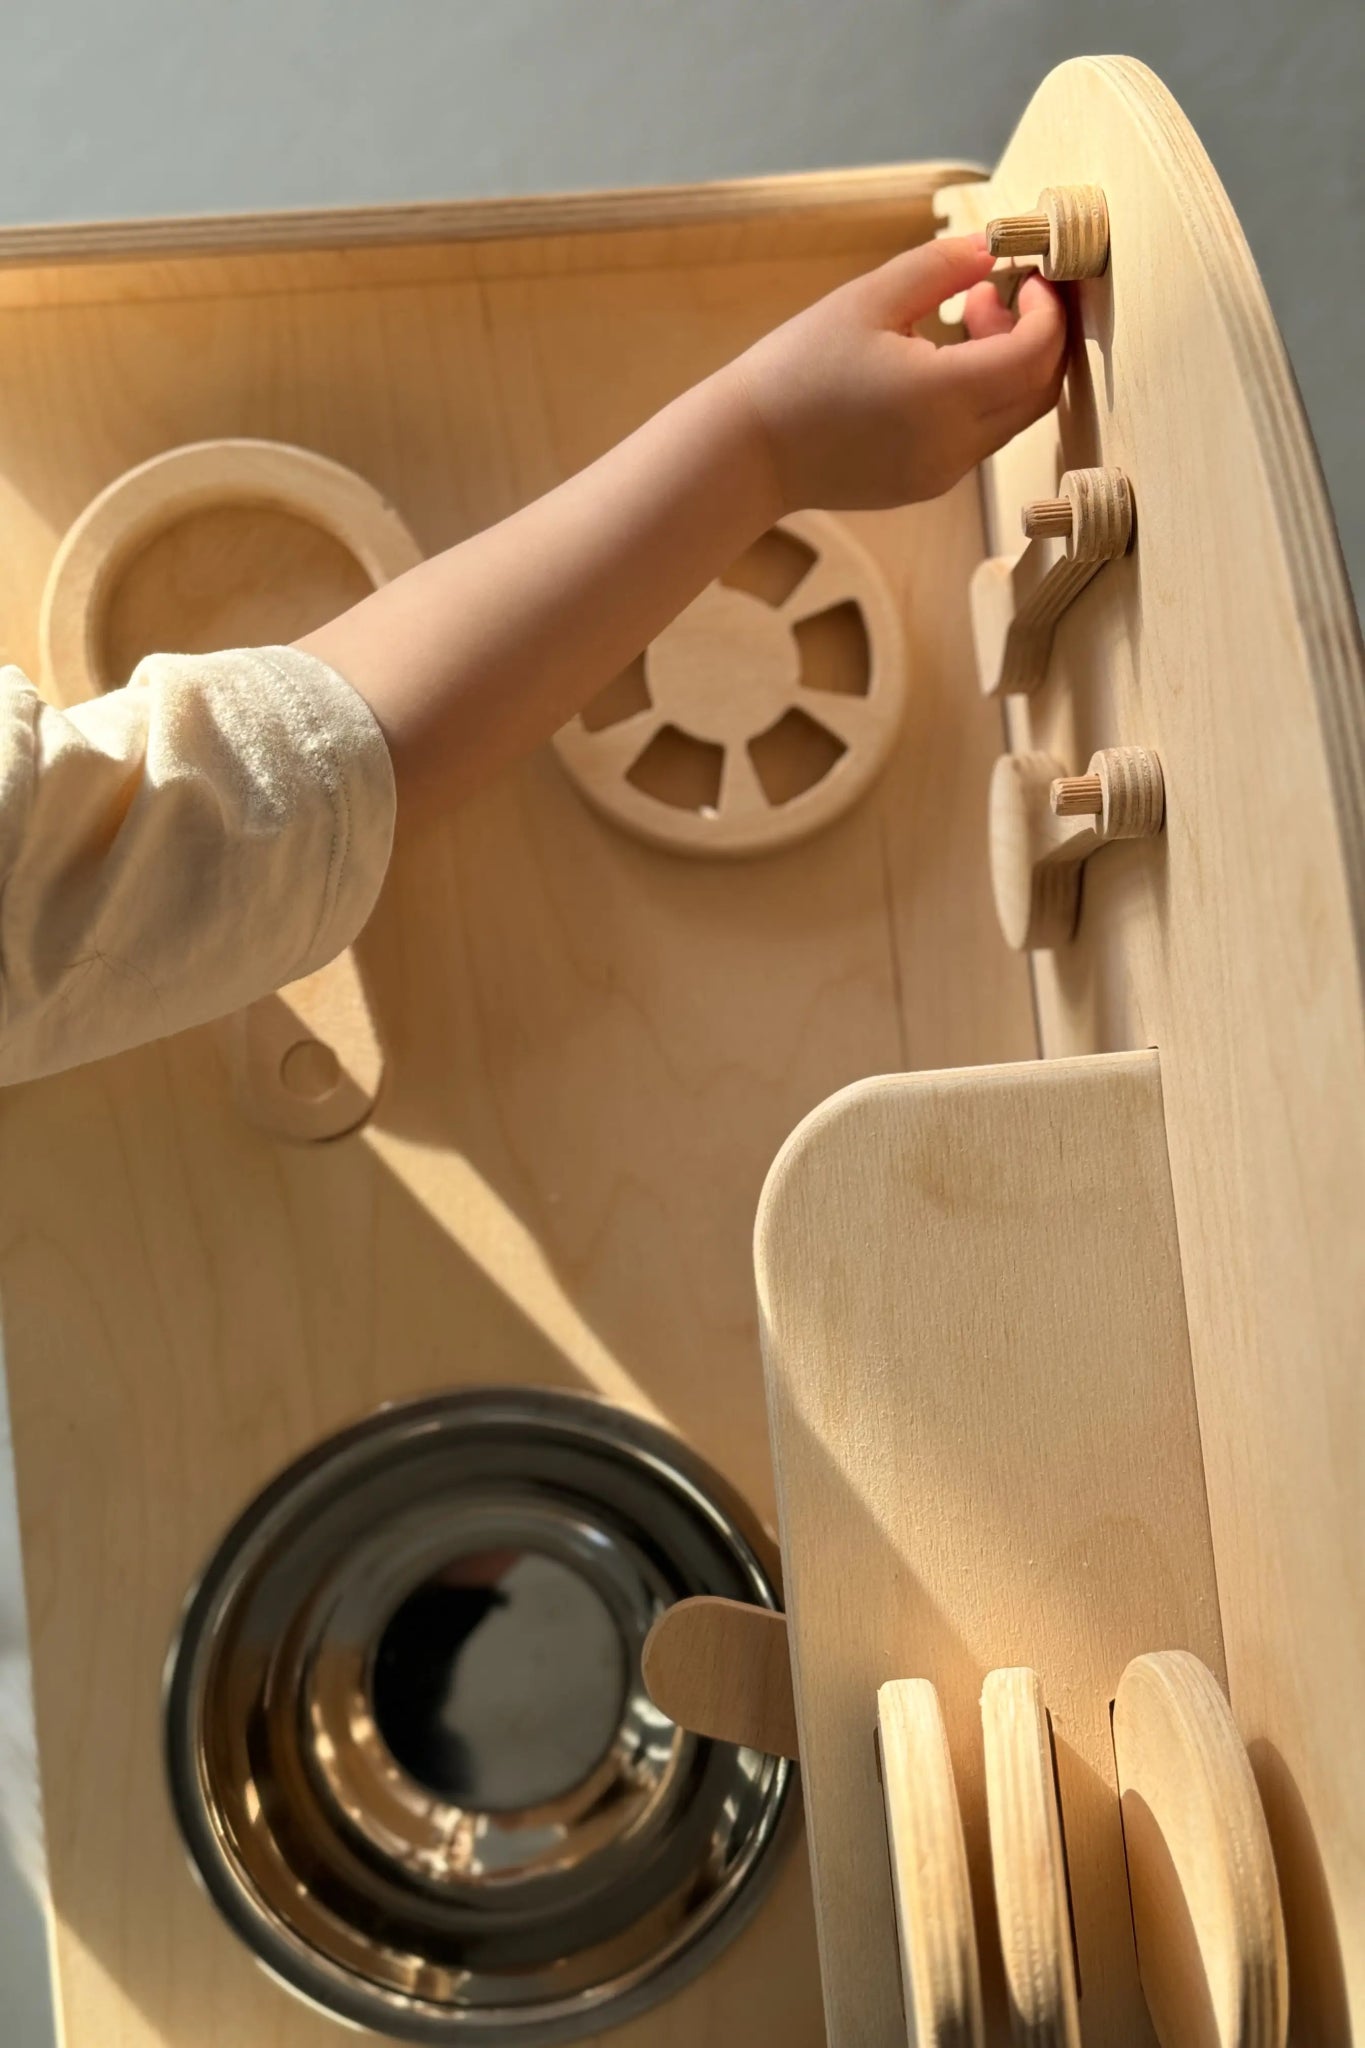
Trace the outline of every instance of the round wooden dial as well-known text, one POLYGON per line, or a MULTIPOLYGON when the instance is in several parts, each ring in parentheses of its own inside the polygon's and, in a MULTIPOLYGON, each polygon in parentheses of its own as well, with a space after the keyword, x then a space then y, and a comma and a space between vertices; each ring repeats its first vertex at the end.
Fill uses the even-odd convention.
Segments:
POLYGON ((596 701, 555 736, 559 760, 584 796, 609 819, 652 844, 693 855, 740 856, 775 850, 830 824, 860 798, 885 762, 897 733, 905 691, 903 639, 896 604, 880 569, 842 523, 827 514, 803 513, 782 520, 722 578, 709 586, 596 701))

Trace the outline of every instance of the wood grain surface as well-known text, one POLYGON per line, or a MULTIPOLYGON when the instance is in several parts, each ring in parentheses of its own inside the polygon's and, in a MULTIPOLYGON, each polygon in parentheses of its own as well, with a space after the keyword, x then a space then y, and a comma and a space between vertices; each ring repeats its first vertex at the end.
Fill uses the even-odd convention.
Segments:
POLYGON ((1009 2005, 1011 2040, 1021 2048, 1080 2048, 1081 2039, 1069 1893, 1048 1712, 1037 1673, 1023 1666, 987 1674, 981 1700, 984 1763, 996 1916, 1009 2005))
POLYGON ((941 1702, 972 1872, 988 2040, 1009 2035, 1008 2005, 994 1912, 979 1698, 987 1671, 1030 1664, 1052 1715, 1087 2038, 1118 2048, 1152 2048, 1136 1967, 1108 1707, 1126 1663, 1154 1642, 1192 1649, 1217 1672, 1222 1651, 1156 1054, 1142 1052, 863 1081, 821 1106, 796 1132, 775 1163, 759 1213, 756 1254, 788 1614, 830 2048, 889 2048, 904 2039, 887 1864, 868 1853, 881 1804, 870 1739, 871 1704, 889 1676, 928 1679, 941 1702))
MULTIPOLYGON (((883 780, 820 840, 722 874, 643 846, 591 814, 548 751, 469 805, 425 847, 402 846, 356 958, 389 1068, 380 1108, 364 1134, 306 1150, 268 1140, 237 1114, 222 1053, 207 1030, 0 1098, 0 1286, 17 1458, 62 2004, 70 2048, 313 2048, 344 2036, 257 1971, 190 1878, 162 1788, 158 1725, 161 1666, 185 1589, 233 1513, 287 1458, 385 1399, 457 1383, 525 1381, 586 1386, 664 1417, 767 1513, 772 1503, 750 1257, 751 1220, 765 1171, 793 1124, 844 1081, 891 1068, 1027 1056, 1035 1047, 1026 976, 995 935, 980 818, 999 722, 974 687, 964 592, 982 543, 973 483, 941 505, 855 523, 896 595, 916 685, 883 780)), ((941 172, 926 168, 825 194, 806 228, 787 188, 761 211, 634 206, 629 225, 565 234, 557 207, 518 214, 519 238, 196 256, 172 235, 43 240, 7 241, 12 298, 0 321, 0 633, 5 658, 36 667, 39 594, 61 535, 98 490, 135 461, 216 434, 294 441, 346 464, 381 490, 430 553, 558 481, 769 325, 930 227, 927 193, 941 172)), ((626 2031, 632 2044, 814 2048, 822 2033, 807 1880, 799 1857, 738 1947, 667 2008, 626 2031)))

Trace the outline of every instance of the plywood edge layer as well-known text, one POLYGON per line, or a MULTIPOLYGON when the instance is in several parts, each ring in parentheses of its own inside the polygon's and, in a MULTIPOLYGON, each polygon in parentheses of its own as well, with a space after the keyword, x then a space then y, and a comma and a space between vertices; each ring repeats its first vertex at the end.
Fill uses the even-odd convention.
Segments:
MULTIPOLYGON (((838 247, 869 232, 894 237, 897 220, 904 215, 907 242, 932 232, 931 202, 938 187, 984 175, 979 166, 926 162, 673 186, 387 206, 24 226, 0 230, 0 305, 168 294, 167 269, 249 259, 250 271, 224 274, 254 290, 324 284, 405 281, 432 274, 498 274, 500 245, 610 237, 612 248, 562 256, 556 268, 622 268, 655 260, 659 232, 669 231, 670 261, 754 256, 754 232, 785 254, 796 244, 838 247), (739 237, 734 247, 716 245, 720 231, 739 237)), ((545 268, 511 248, 502 253, 503 268, 545 268)))

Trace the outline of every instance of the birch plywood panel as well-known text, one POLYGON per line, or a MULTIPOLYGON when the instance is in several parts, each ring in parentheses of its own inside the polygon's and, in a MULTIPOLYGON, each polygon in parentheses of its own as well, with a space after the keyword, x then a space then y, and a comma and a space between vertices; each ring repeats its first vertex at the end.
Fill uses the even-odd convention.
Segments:
MULTIPOLYGON (((886 1067, 1026 1056, 1034 1047, 1025 975, 995 940, 980 819, 999 723, 972 686, 964 591, 981 542, 972 488, 940 506, 856 523, 902 609, 912 687, 897 751, 867 801, 810 845, 718 875, 637 844, 590 814, 548 753, 470 805, 425 847, 402 847, 357 955, 388 1060, 385 1093, 365 1134, 306 1151, 269 1141, 238 1118, 213 1034, 197 1034, 0 1098, 0 1284, 18 1463, 62 1997, 70 2048, 321 2048, 341 2033, 258 1973, 188 1877, 159 1780, 158 1691, 162 1658, 185 1587, 232 1513, 286 1458, 382 1400, 463 1381, 584 1384, 664 1417, 768 1512, 771 1500, 749 1251, 751 1217, 766 1167, 793 1123, 835 1086, 886 1067)), ((855 270, 928 231, 933 168, 818 204, 805 243, 793 212, 734 215, 560 234, 555 206, 519 225, 516 238, 374 248, 165 248, 104 263, 41 241, 42 267, 7 271, 0 339, 0 629, 7 657, 35 663, 38 596, 61 533, 110 477, 169 446, 221 434, 278 437, 344 461, 388 496, 428 551, 458 538, 553 483, 757 332, 855 270)), ((668 2008, 627 2031, 631 2042, 812 2048, 822 2033, 805 1869, 798 1860, 734 1951, 668 2008)))
POLYGON ((983 1678, 996 1667, 1031 1665, 1052 1714, 1086 2039, 1120 2048, 1152 2048, 1133 1947, 1108 1705, 1128 1660, 1153 1642, 1193 1649, 1217 1672, 1222 1653, 1155 1054, 1139 1054, 864 1081, 819 1108, 791 1138, 772 1170, 758 1218, 756 1259, 803 1771, 830 2048, 898 2048, 904 2041, 895 1923, 872 1738, 878 1689, 893 1678, 929 1680, 942 1706, 975 1903, 988 2041, 1006 2040, 1011 2027, 994 1912, 980 1702, 983 1678))
POLYGON ((1289 1924, 1292 2039, 1333 2044, 1365 2033, 1365 1758, 1355 1721, 1365 1673, 1360 1531, 1365 1481, 1365 1230, 1365 1029, 1360 941, 1365 918, 1365 703, 1359 637, 1312 445, 1263 290, 1225 194, 1180 111, 1148 71, 1122 59, 1064 65, 1039 90, 989 185, 962 194, 964 220, 1028 209, 1044 185, 1094 181, 1106 191, 1112 240, 1109 273, 1074 287, 1073 355, 1059 423, 1032 430, 992 463, 986 490, 990 542, 1001 554, 1017 551, 1021 503, 1052 492, 1059 469, 1105 463, 1129 477, 1137 510, 1134 550, 1084 593, 1058 628, 1046 687, 1009 711, 1014 751, 1047 750, 1076 771, 1097 748, 1120 743, 1154 747, 1167 777, 1164 842, 1107 851, 1087 869, 1077 941, 1034 960, 1044 1050, 1052 1054, 1159 1046, 1233 1708, 1267 1808, 1289 1924))

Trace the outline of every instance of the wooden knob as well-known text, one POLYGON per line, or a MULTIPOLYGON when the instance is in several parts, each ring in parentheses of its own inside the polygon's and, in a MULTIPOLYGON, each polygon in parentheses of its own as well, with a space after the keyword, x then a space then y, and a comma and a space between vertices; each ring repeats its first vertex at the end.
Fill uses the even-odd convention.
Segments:
POLYGON ((988 223, 987 234, 992 255, 1014 258, 1038 255, 1043 275, 1054 282, 1098 276, 1107 268, 1109 252, 1109 223, 1104 191, 1094 185, 1070 185, 1047 188, 1040 194, 1035 211, 1000 217, 988 223))
POLYGON ((1088 787, 1092 777, 1100 783, 1101 803, 1098 811, 1104 840, 1129 839, 1155 836, 1163 829, 1165 810, 1164 776, 1158 756, 1150 748, 1129 746, 1102 749, 1092 757, 1084 780, 1088 787))
POLYGON ((990 251, 994 256, 1011 258, 1034 255, 1045 255, 1049 252, 1051 236, 1048 215, 1042 211, 1018 215, 1002 217, 989 223, 987 231, 990 251))
POLYGON ((1067 497, 1031 501, 1022 508, 1021 523, 1025 537, 1031 539, 1049 537, 1065 538, 1071 536, 1074 525, 1074 507, 1067 497))
POLYGON ((1099 774, 1087 774, 1082 776, 1059 778, 1053 781, 1050 791, 1050 802, 1053 814, 1060 817, 1081 816, 1100 816, 1103 809, 1103 785, 1099 774))

